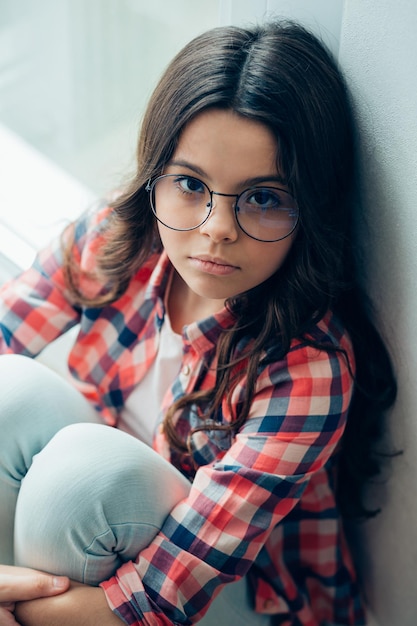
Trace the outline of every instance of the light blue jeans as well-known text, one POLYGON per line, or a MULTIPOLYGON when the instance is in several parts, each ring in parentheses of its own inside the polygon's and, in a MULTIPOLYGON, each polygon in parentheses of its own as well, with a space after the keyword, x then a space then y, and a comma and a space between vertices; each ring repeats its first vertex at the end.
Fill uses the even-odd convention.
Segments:
MULTIPOLYGON (((83 396, 61 377, 42 364, 22 356, 8 355, 0 358, 0 563, 13 563, 69 576, 78 581, 94 585, 112 576, 121 563, 134 558, 156 535, 169 511, 189 492, 190 484, 178 471, 147 446, 128 434, 101 424, 95 411, 83 396)), ((217 626, 221 624, 238 624, 242 626, 268 626, 271 618, 255 613, 250 606, 245 579, 226 587, 214 602, 200 624, 204 626, 217 626)))

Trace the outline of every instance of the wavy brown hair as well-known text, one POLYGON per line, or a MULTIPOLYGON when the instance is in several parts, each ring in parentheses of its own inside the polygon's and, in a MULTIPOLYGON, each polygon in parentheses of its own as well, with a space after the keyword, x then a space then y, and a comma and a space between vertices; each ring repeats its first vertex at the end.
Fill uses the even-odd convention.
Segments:
MULTIPOLYGON (((267 347, 273 347, 277 358, 285 355, 294 337, 305 337, 312 325, 330 309, 338 314, 352 337, 357 364, 354 395, 340 453, 338 499, 343 512, 351 517, 368 515, 361 498, 364 482, 378 472, 378 463, 371 446, 379 435, 383 413, 395 399, 395 383, 388 353, 371 320, 364 297, 357 285, 352 233, 352 184, 355 166, 354 128, 350 103, 344 80, 332 56, 318 39, 299 25, 288 22, 276 22, 252 28, 224 27, 211 30, 192 40, 171 62, 152 95, 144 117, 138 145, 136 174, 124 193, 114 203, 106 235, 107 241, 97 260, 99 271, 107 280, 109 288, 106 294, 92 301, 84 298, 77 290, 77 277, 67 249, 67 281, 78 302, 85 305, 102 306, 123 294, 132 277, 152 252, 161 248, 146 189, 147 181, 162 173, 173 153, 183 129, 192 118, 210 107, 231 110, 244 117, 262 122, 273 132, 278 144, 277 165, 300 208, 300 221, 297 236, 285 263, 278 272, 251 292, 226 302, 237 320, 231 330, 223 334, 217 348, 216 384, 212 390, 199 390, 178 400, 165 415, 165 430, 172 447, 182 454, 189 454, 189 445, 176 433, 174 415, 194 403, 200 407, 202 416, 201 428, 238 429, 247 419, 259 369, 267 347), (227 426, 215 421, 224 399, 229 399, 240 375, 243 361, 247 378, 246 392, 233 423, 227 426), (238 342, 244 342, 247 347, 236 362, 238 342)), ((327 351, 335 348, 319 346, 327 351)))

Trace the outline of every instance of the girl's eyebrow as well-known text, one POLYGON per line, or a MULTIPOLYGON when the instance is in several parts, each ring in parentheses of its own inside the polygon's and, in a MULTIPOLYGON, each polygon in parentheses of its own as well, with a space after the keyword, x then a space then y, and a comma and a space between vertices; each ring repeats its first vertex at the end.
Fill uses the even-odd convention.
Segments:
POLYGON ((200 176, 205 177, 207 178, 207 174, 199 167, 184 160, 172 160, 167 163, 168 167, 172 166, 183 167, 192 171, 200 176))
MULTIPOLYGON (((275 182, 281 185, 286 185, 284 178, 278 174, 273 175, 269 174, 265 176, 259 176, 243 180, 239 182, 238 187, 249 187, 257 185, 260 183, 271 182, 275 182)), ((189 162, 184 160, 179 159, 177 160, 168 161, 167 166, 169 167, 173 166, 178 167, 183 167, 190 170, 199 176, 203 178, 209 178, 206 172, 198 166, 189 162)))

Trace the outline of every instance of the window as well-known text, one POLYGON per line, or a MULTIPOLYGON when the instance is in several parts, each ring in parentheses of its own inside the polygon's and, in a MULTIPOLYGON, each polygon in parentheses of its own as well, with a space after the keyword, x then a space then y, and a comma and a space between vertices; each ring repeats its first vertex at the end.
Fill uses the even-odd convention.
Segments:
POLYGON ((37 248, 50 238, 51 232, 61 228, 61 220, 74 218, 89 199, 117 187, 133 165, 138 128, 144 107, 155 83, 169 60, 189 39, 219 22, 218 2, 202 0, 38 0, 0 0, 0 162, 3 173, 0 189, 0 232, 1 250, 5 249, 15 235, 31 247, 37 248))

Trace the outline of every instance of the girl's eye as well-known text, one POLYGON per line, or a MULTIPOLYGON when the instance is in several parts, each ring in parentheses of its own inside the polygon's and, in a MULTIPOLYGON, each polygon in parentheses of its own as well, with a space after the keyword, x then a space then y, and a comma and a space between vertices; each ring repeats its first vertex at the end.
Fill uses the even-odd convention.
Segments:
POLYGON ((283 207, 283 199, 281 196, 286 194, 277 190, 262 188, 258 188, 247 191, 244 197, 244 204, 254 209, 271 209, 283 207))
POLYGON ((188 194, 200 193, 204 193, 205 190, 202 182, 192 177, 181 176, 176 178, 175 181, 179 188, 181 192, 188 194))

